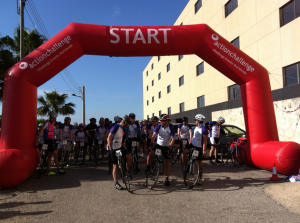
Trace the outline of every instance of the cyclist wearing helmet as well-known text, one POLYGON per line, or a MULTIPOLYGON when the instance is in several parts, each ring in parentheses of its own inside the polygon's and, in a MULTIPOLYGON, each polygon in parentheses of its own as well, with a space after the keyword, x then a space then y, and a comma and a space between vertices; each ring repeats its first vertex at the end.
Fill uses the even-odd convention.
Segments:
MULTIPOLYGON (((132 151, 132 149, 135 149, 135 153, 137 153, 137 141, 138 143, 141 139, 142 138, 140 130, 139 124, 136 120, 135 122, 135 117, 136 117, 134 113, 130 113, 128 116, 132 119, 132 123, 127 127, 129 128, 125 128, 125 139, 127 139, 126 142, 126 147, 129 153, 133 152, 132 151)), ((136 163, 137 171, 141 171, 140 170, 138 167, 138 162, 136 163)))
POLYGON ((176 147, 174 151, 174 159, 177 159, 177 152, 180 146, 183 145, 183 149, 187 148, 188 144, 188 138, 192 139, 192 128, 188 123, 188 117, 183 117, 182 120, 183 123, 179 124, 178 127, 177 131, 178 135, 178 140, 175 141, 176 147))
POLYGON ((151 124, 150 122, 147 126, 147 142, 148 152, 150 152, 151 146, 151 139, 155 128, 158 124, 159 119, 158 118, 157 116, 153 116, 151 119, 151 124))
POLYGON ((90 122, 86 127, 85 129, 88 136, 89 153, 89 161, 93 160, 92 159, 92 152, 93 154, 94 156, 95 150, 97 145, 95 144, 94 143, 95 139, 96 141, 96 131, 97 127, 96 120, 95 118, 91 118, 90 121, 90 122), (93 147, 93 143, 94 144, 94 148, 91 147, 93 147))
POLYGON ((83 158, 81 163, 79 164, 80 166, 84 164, 85 159, 87 151, 88 137, 86 131, 84 129, 84 124, 82 123, 80 123, 78 127, 78 129, 75 134, 75 140, 76 144, 74 148, 74 152, 75 156, 77 154, 77 150, 80 145, 80 143, 84 142, 83 151, 83 158))
POLYGON ((189 145, 185 148, 182 154, 182 164, 183 162, 182 168, 182 172, 184 172, 186 167, 187 159, 187 153, 188 153, 190 149, 194 148, 195 150, 199 152, 199 154, 197 158, 196 158, 200 168, 201 172, 200 178, 198 182, 201 186, 202 182, 203 171, 202 158, 204 152, 205 154, 205 150, 207 145, 208 132, 207 128, 203 125, 205 118, 202 114, 197 114, 195 117, 195 122, 197 126, 195 128, 193 137, 191 137, 189 141, 189 145))
POLYGON ((131 155, 125 148, 125 144, 123 138, 123 129, 124 129, 130 125, 131 125, 133 121, 129 116, 125 115, 121 122, 114 125, 112 127, 110 130, 109 136, 108 136, 107 140, 109 147, 111 150, 111 154, 113 166, 113 177, 115 184, 115 188, 122 191, 123 187, 118 183, 118 175, 117 170, 118 160, 116 156, 116 151, 121 149, 122 153, 122 157, 126 159, 126 163, 127 175, 131 180, 132 178, 130 174, 130 169, 132 160, 132 156, 131 155))
POLYGON ((205 124, 206 128, 210 131, 210 134, 209 135, 211 144, 210 157, 209 156, 210 161, 208 161, 212 164, 214 164, 214 162, 212 160, 213 152, 215 155, 215 163, 220 163, 222 162, 218 160, 218 151, 220 143, 220 132, 222 132, 222 134, 226 134, 225 133, 222 127, 222 124, 225 123, 225 120, 221 115, 218 119, 218 121, 214 121, 206 122, 205 124))
POLYGON ((106 147, 107 141, 106 143, 105 137, 104 139, 107 130, 104 125, 104 118, 100 118, 99 123, 100 125, 97 127, 96 132, 97 136, 97 140, 96 144, 100 146, 102 159, 102 164, 104 164, 104 157, 106 154, 106 147))
POLYGON ((153 145, 155 141, 155 140, 157 136, 157 144, 154 146, 149 154, 147 161, 147 165, 146 176, 150 168, 155 152, 156 149, 160 149, 162 154, 164 158, 165 165, 165 169, 166 177, 164 185, 169 187, 170 183, 169 181, 170 167, 170 161, 169 152, 170 148, 174 145, 175 139, 174 140, 175 132, 173 126, 169 125, 168 122, 169 115, 165 114, 164 114, 160 116, 160 124, 155 127, 151 140, 151 144, 153 145))
POLYGON ((69 123, 71 122, 71 118, 69 117, 65 117, 64 119, 64 123, 59 126, 59 138, 60 142, 58 146, 59 151, 59 155, 61 153, 61 149, 63 146, 63 141, 67 141, 68 143, 64 145, 65 150, 65 154, 66 166, 69 166, 69 155, 71 148, 72 135, 73 131, 73 126, 69 123))
POLYGON ((49 175, 54 175, 57 173, 50 171, 50 166, 52 155, 54 156, 54 162, 57 168, 59 174, 65 174, 65 171, 64 171, 59 168, 58 159, 58 155, 54 145, 54 124, 56 120, 57 115, 55 111, 50 111, 49 114, 49 121, 47 121, 44 123, 42 128, 40 130, 37 138, 38 140, 43 133, 43 135, 44 143, 48 145, 47 152, 48 157, 47 160, 47 170, 46 175, 51 176, 49 175))

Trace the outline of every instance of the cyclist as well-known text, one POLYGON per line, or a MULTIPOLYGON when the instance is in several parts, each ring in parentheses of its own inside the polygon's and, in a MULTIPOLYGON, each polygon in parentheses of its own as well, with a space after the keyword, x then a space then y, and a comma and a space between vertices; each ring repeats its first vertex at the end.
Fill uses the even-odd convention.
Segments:
POLYGON ((206 128, 210 131, 210 136, 209 134, 211 144, 210 157, 209 156, 210 161, 208 161, 212 164, 214 164, 214 162, 212 160, 213 152, 215 155, 215 163, 220 163, 222 162, 218 160, 218 151, 220 143, 220 132, 222 132, 222 134, 226 134, 225 133, 222 127, 222 124, 225 123, 225 120, 221 115, 218 119, 218 121, 214 121, 206 122, 205 124, 206 128))
POLYGON ((133 123, 133 121, 129 116, 125 115, 121 122, 114 125, 112 127, 110 130, 109 136, 108 136, 107 140, 109 147, 111 150, 111 154, 113 166, 113 177, 115 184, 115 188, 119 190, 122 190, 123 188, 118 182, 117 168, 118 160, 116 156, 116 151, 121 149, 122 153, 122 157, 126 159, 126 164, 127 174, 130 179, 132 178, 130 174, 130 170, 132 158, 131 154, 127 152, 123 138, 123 129, 124 129, 133 123))
POLYGON ((44 142, 44 139, 42 134, 41 133, 39 137, 39 133, 43 127, 43 123, 41 123, 38 125, 39 129, 39 130, 36 131, 36 141, 40 143, 36 144, 39 146, 37 146, 40 151, 44 142))
POLYGON ((61 149, 63 146, 63 141, 66 141, 70 143, 68 143, 64 145, 65 151, 65 156, 66 166, 69 166, 69 155, 71 148, 72 137, 73 127, 70 123, 71 122, 71 118, 69 117, 65 117, 64 119, 64 123, 60 125, 58 129, 59 129, 59 138, 60 142, 58 145, 59 154, 61 153, 61 149))
MULTIPOLYGON (((142 146, 143 144, 146 148, 147 133, 147 120, 145 119, 143 120, 141 120, 140 123, 140 129, 142 137, 142 146)), ((143 149, 145 148, 140 148, 143 149)), ((144 152, 146 152, 145 150, 144 152)))
MULTIPOLYGON (((140 141, 142 137, 141 134, 139 124, 135 119, 136 115, 134 113, 130 113, 129 116, 132 120, 132 122, 129 126, 128 124, 128 128, 125 128, 125 139, 127 139, 126 142, 126 147, 129 153, 131 153, 133 148, 134 150, 135 148, 135 153, 137 153, 137 147, 136 147, 134 148, 132 143, 134 142, 136 143, 140 141)), ((137 171, 141 171, 140 170, 138 167, 138 162, 137 164, 137 171)), ((137 144, 135 145, 137 146, 137 144)))
POLYGON ((207 128, 203 125, 205 118, 202 114, 197 114, 195 117, 195 121, 197 126, 195 128, 193 137, 190 137, 189 144, 184 150, 182 154, 182 164, 183 162, 182 171, 183 173, 185 169, 187 161, 187 153, 188 153, 190 149, 195 148, 195 150, 199 151, 199 154, 197 158, 197 161, 199 165, 201 172, 200 179, 198 183, 199 184, 201 185, 202 183, 203 170, 202 159, 203 153, 205 153, 206 148, 207 144, 208 132, 207 128))
POLYGON ((151 139, 155 128, 158 124, 158 120, 159 120, 157 116, 153 116, 151 119, 150 123, 147 125, 147 146, 148 150, 147 152, 149 153, 151 149, 151 139))
POLYGON ((104 157, 106 154, 106 144, 107 144, 104 137, 107 130, 104 125, 104 118, 100 118, 99 123, 100 124, 97 128, 96 130, 97 138, 97 142, 96 144, 100 146, 102 159, 102 164, 104 164, 104 157), (101 144, 98 143, 100 142, 101 144))
POLYGON ((175 141, 176 147, 174 151, 174 159, 177 159, 177 154, 179 147, 183 145, 183 149, 187 148, 188 144, 188 138, 192 139, 192 128, 188 123, 188 116, 187 118, 186 116, 182 118, 182 122, 184 123, 180 123, 178 126, 177 132, 178 134, 178 140, 175 141))
MULTIPOLYGON (((49 121, 46 121, 43 125, 39 132, 37 139, 39 139, 42 134, 43 134, 44 143, 48 145, 47 152, 47 157, 48 155, 47 162, 47 170, 46 175, 50 176, 51 175, 56 175, 56 173, 51 171, 50 170, 50 166, 52 154, 54 157, 54 162, 57 168, 57 172, 60 174, 65 174, 65 171, 61 170, 58 163, 58 155, 56 149, 55 151, 54 142, 54 124, 56 120, 57 115, 55 111, 50 111, 49 114, 49 121)), ((38 140, 36 143, 38 144, 38 140)))
POLYGON ((84 142, 83 151, 83 158, 81 163, 79 164, 80 166, 84 164, 85 159, 87 151, 88 137, 86 131, 84 131, 84 124, 82 123, 80 123, 78 127, 78 129, 75 134, 75 140, 76 144, 74 148, 74 152, 75 156, 77 154, 77 150, 80 145, 80 142, 84 142))
POLYGON ((174 129, 172 125, 169 125, 167 120, 170 116, 166 114, 162 114, 160 117, 160 124, 156 126, 153 132, 153 134, 151 138, 151 147, 154 143, 157 136, 157 143, 152 149, 148 156, 147 163, 146 176, 150 168, 155 152, 156 149, 160 149, 162 154, 164 158, 165 165, 165 169, 166 177, 164 185, 169 187, 170 183, 169 181, 170 167, 170 161, 169 152, 170 148, 174 145, 175 139, 174 140, 175 133, 174 129))
POLYGON ((93 152, 93 156, 97 145, 94 145, 94 148, 92 148, 93 146, 93 144, 96 139, 96 128, 97 130, 96 119, 91 117, 90 122, 86 127, 85 129, 88 136, 89 153, 89 161, 93 160, 92 159, 92 150, 93 152))

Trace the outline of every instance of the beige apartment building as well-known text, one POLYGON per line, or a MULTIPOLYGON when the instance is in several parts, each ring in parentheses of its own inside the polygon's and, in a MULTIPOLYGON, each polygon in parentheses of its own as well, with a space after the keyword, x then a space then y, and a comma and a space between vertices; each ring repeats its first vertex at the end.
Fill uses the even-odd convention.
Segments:
MULTIPOLYGON (((174 24, 178 25, 199 24, 203 23, 208 25, 223 37, 250 56, 268 70, 274 103, 275 113, 279 103, 281 112, 295 110, 300 102, 300 86, 299 82, 300 70, 300 0, 190 0, 174 24), (283 105, 283 100, 291 100, 287 107, 283 105)), ((238 109, 242 106, 239 91, 239 86, 212 67, 196 55, 179 55, 177 56, 153 56, 143 72, 143 102, 144 118, 148 118, 154 115, 158 116, 162 113, 170 113, 173 122, 179 122, 181 117, 188 116, 192 121, 197 113, 205 114, 208 121, 217 118, 215 114, 226 114, 230 116, 231 109, 238 109)), ((228 120, 244 129, 242 110, 239 117, 224 117, 228 120)), ((291 113, 292 122, 298 122, 300 117, 299 109, 291 113)))

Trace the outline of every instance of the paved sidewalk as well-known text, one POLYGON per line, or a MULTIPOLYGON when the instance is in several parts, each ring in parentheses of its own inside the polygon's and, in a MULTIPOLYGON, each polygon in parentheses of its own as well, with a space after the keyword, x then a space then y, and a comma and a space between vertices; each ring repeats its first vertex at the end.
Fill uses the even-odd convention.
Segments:
POLYGON ((288 210, 297 209, 291 201, 288 206, 281 196, 287 191, 278 189, 300 186, 300 183, 296 184, 269 181, 271 172, 249 167, 236 168, 230 165, 211 165, 204 161, 204 184, 191 190, 185 189, 180 171, 180 161, 171 167, 171 187, 164 187, 162 183, 165 177, 161 176, 157 187, 152 190, 145 188, 144 164, 140 163, 142 171, 136 175, 132 174, 134 178, 132 182, 132 194, 125 190, 119 191, 114 188, 112 177, 108 174, 107 165, 100 164, 96 167, 91 163, 81 167, 74 166, 68 167, 66 175, 44 176, 38 181, 36 173, 17 188, 8 190, 0 190, 0 222, 114 222, 194 222, 198 221, 205 222, 300 222, 300 217, 296 211, 291 212, 288 210))

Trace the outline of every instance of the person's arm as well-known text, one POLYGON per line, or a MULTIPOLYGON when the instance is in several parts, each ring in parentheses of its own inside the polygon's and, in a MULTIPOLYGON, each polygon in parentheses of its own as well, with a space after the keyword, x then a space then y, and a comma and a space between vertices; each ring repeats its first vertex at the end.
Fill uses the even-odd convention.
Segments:
POLYGON ((76 134, 75 136, 75 142, 79 141, 78 140, 78 138, 76 134))
POLYGON ((180 129, 178 125, 177 135, 178 133, 178 139, 181 140, 180 134, 181 130, 181 127, 180 129))
POLYGON ((170 131, 171 131, 171 135, 169 136, 171 136, 171 140, 170 145, 169 143, 170 148, 174 145, 175 141, 175 131, 173 125, 169 125, 170 131))
POLYGON ((112 148, 112 144, 111 139, 112 139, 114 135, 110 133, 109 134, 107 139, 108 145, 111 151, 114 150, 112 148))
POLYGON ((44 128, 42 128, 39 132, 39 133, 36 139, 37 145, 39 144, 39 140, 41 135, 44 131, 44 128))
POLYGON ((151 139, 151 143, 154 144, 155 139, 157 136, 158 135, 154 132, 152 135, 151 139))
POLYGON ((124 131, 125 135, 125 139, 129 138, 128 137, 128 128, 125 128, 124 131))
POLYGON ((172 147, 174 145, 175 141, 175 137, 172 137, 171 140, 170 145, 168 146, 172 147))
POLYGON ((104 137, 104 140, 107 140, 109 134, 109 130, 106 130, 104 137))
POLYGON ((59 129, 59 140, 62 141, 63 141, 61 136, 62 134, 62 129, 59 129))
POLYGON ((189 131, 190 135, 189 144, 191 143, 193 137, 192 130, 191 128, 189 131))
POLYGON ((72 141, 72 134, 73 130, 70 130, 69 139, 69 141, 72 141))
POLYGON ((86 130, 86 132, 89 138, 93 138, 92 137, 89 132, 89 130, 86 130))

